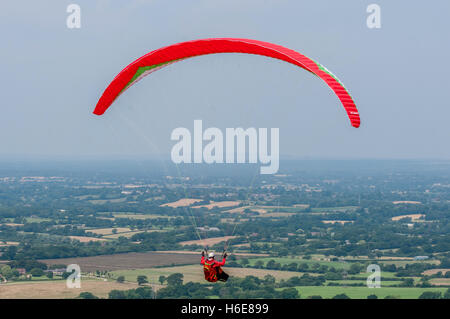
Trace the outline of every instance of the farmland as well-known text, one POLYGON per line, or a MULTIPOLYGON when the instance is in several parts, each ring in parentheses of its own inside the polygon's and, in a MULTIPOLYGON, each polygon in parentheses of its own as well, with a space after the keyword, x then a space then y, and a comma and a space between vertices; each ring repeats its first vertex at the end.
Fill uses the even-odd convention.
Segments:
POLYGON ((99 270, 108 270, 131 269, 146 268, 158 266, 194 263, 199 262, 199 257, 192 254, 177 254, 163 253, 148 252, 144 253, 129 253, 110 255, 106 255, 90 257, 67 258, 57 259, 46 259, 41 261, 48 265, 59 264, 76 264, 80 265, 81 270, 87 272, 99 270))
MULTIPOLYGON (((177 273, 183 274, 185 282, 193 282, 204 283, 204 278, 203 269, 199 262, 197 263, 199 264, 173 267, 164 267, 144 269, 128 270, 120 270, 111 272, 113 278, 117 278, 119 276, 125 276, 126 280, 131 282, 135 282, 138 275, 146 275, 149 279, 149 283, 158 283, 159 278, 161 275, 166 276, 177 273)), ((300 273, 285 271, 269 270, 245 268, 237 268, 225 267, 227 273, 231 276, 243 278, 247 276, 255 276, 262 279, 267 275, 275 276, 276 280, 287 279, 294 276, 298 276, 300 273)))
POLYGON ((393 222, 394 221, 398 221, 402 219, 409 218, 413 221, 416 221, 425 217, 425 215, 423 214, 407 214, 409 215, 404 215, 392 217, 393 222))
POLYGON ((443 293, 447 290, 444 288, 410 288, 384 287, 378 288, 356 287, 344 287, 322 286, 304 287, 296 287, 302 298, 306 298, 310 296, 322 296, 322 298, 332 298, 337 295, 344 294, 353 299, 366 299, 370 295, 376 295, 379 299, 383 299, 388 296, 392 296, 399 299, 417 299, 424 291, 438 291, 443 293))
POLYGON ((174 202, 162 204, 161 206, 163 207, 167 206, 168 207, 174 208, 183 207, 189 206, 198 202, 202 201, 202 199, 183 198, 174 202))
POLYGON ((186 241, 180 242, 180 245, 184 246, 189 245, 211 246, 212 246, 219 243, 224 243, 229 240, 237 237, 235 236, 224 236, 222 237, 217 237, 207 238, 200 240, 186 241))
POLYGON ((105 239, 93 237, 81 236, 69 236, 70 239, 78 241, 85 243, 90 242, 100 241, 104 241, 105 239))
POLYGON ((320 265, 324 265, 338 269, 346 269, 350 268, 351 263, 345 262, 341 262, 337 261, 331 262, 332 261, 314 260, 308 260, 297 257, 292 258, 292 257, 273 258, 269 257, 265 257, 263 258, 253 258, 250 260, 250 265, 254 265, 259 262, 266 264, 271 260, 273 260, 278 263, 283 264, 289 264, 291 263, 313 265, 316 264, 320 265))
POLYGON ((103 228, 93 229, 87 230, 90 232, 101 235, 109 235, 113 234, 113 232, 115 229, 117 233, 121 233, 130 232, 131 230, 130 228, 126 227, 120 227, 116 228, 103 228))
POLYGON ((238 206, 241 203, 238 201, 230 201, 214 202, 214 201, 209 204, 193 206, 192 208, 201 208, 203 207, 209 209, 218 208, 222 208, 238 206))
POLYGON ((167 218, 171 218, 166 216, 154 214, 144 214, 126 213, 117 213, 113 214, 114 218, 125 218, 143 220, 148 219, 167 218))
MULTIPOLYGON (((411 183, 421 168, 415 168, 405 173, 386 173, 384 164, 378 168, 371 165, 364 170, 363 177, 348 175, 344 169, 299 172, 295 169, 279 176, 254 176, 249 173, 213 175, 200 175, 186 171, 184 176, 158 170, 149 175, 132 174, 127 171, 93 174, 82 171, 71 172, 57 179, 22 177, 15 168, 0 180, 1 203, 0 208, 0 297, 22 296, 32 298, 39 293, 49 297, 74 298, 79 294, 61 291, 67 265, 78 264, 87 284, 83 288, 100 297, 109 297, 108 290, 137 287, 138 275, 160 288, 163 298, 215 298, 220 295, 229 298, 285 298, 296 289, 303 299, 313 294, 328 298, 343 293, 352 298, 364 298, 375 291, 379 297, 417 298, 427 291, 444 293, 450 286, 449 203, 445 200, 450 194, 445 182, 450 176, 446 168, 434 173, 418 184, 411 183), (224 246, 229 254, 224 270, 230 274, 229 284, 233 289, 221 290, 205 282, 200 263, 200 251, 206 247, 220 257, 224 246), (163 278, 181 278, 180 287, 191 287, 188 282, 195 282, 198 287, 208 288, 209 295, 182 289, 179 294, 168 288, 171 283, 163 278), (382 289, 366 289, 369 265, 380 267, 382 289), (122 286, 116 279, 126 280, 122 286)), ((141 286, 148 284, 141 278, 141 286)))
POLYGON ((137 284, 131 283, 118 283, 113 281, 93 280, 82 280, 81 288, 67 288, 66 283, 63 279, 58 281, 32 282, 23 282, 0 285, 0 299, 61 299, 78 297, 81 292, 90 292, 99 297, 103 298, 107 297, 109 292, 114 289, 123 290, 132 289, 137 287, 137 284))

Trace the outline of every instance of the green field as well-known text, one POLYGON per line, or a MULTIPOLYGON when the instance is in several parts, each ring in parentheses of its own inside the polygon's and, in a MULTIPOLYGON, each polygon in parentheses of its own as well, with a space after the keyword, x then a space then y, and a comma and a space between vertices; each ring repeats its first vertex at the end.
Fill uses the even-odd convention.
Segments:
POLYGON ((122 197, 124 198, 105 199, 99 199, 89 200, 90 203, 99 205, 103 205, 109 203, 119 203, 124 202, 126 201, 126 197, 122 197))
POLYGON ((403 267, 407 264, 427 263, 430 264, 436 264, 436 265, 440 263, 438 260, 434 260, 430 259, 432 260, 419 261, 415 260, 390 260, 374 261, 374 263, 382 264, 386 265, 393 264, 397 266, 398 267, 403 267))
MULTIPOLYGON (((400 278, 394 275, 397 273, 392 272, 388 272, 382 271, 381 274, 381 280, 385 279, 394 278, 400 278)), ((350 275, 348 276, 360 278, 365 280, 369 274, 370 273, 359 273, 361 274, 354 275, 350 275)))
POLYGON ((301 207, 283 206, 252 206, 248 208, 251 210, 255 210, 262 209, 268 211, 266 212, 270 212, 274 213, 278 212, 282 213, 283 212, 296 213, 300 213, 305 211, 306 207, 301 207))
POLYGON ((305 263, 310 267, 315 264, 324 265, 338 269, 349 269, 352 263, 345 262, 331 261, 327 261, 307 259, 303 259, 299 257, 264 257, 262 258, 253 258, 248 261, 251 266, 255 265, 257 261, 262 261, 266 265, 268 261, 273 260, 277 263, 279 263, 282 265, 293 263, 301 264, 305 263))
MULTIPOLYGON (((328 283, 337 283, 343 285, 362 284, 366 287, 366 280, 329 280, 331 281, 327 281, 325 285, 328 285, 328 283)), ((387 287, 397 285, 398 285, 403 282, 401 281, 390 281, 386 280, 386 281, 381 280, 381 287, 387 287)))
MULTIPOLYGON (((277 263, 279 263, 282 265, 293 263, 301 264, 306 263, 311 268, 313 264, 325 265, 329 267, 333 267, 337 269, 343 269, 348 270, 354 262, 338 261, 331 261, 311 259, 305 259, 298 257, 264 257, 262 258, 253 258, 249 260, 249 265, 254 266, 258 261, 262 261, 266 265, 268 261, 273 260, 277 263)), ((425 263, 434 264, 439 264, 438 260, 415 261, 413 260, 390 260, 386 261, 368 260, 361 260, 356 262, 363 265, 369 262, 375 264, 385 264, 383 265, 395 264, 398 268, 399 266, 403 267, 407 264, 425 263)), ((383 272, 382 276, 393 278, 394 277, 394 273, 383 272)))
POLYGON ((124 213, 115 213, 112 215, 116 218, 120 218, 139 219, 148 219, 165 218, 170 219, 172 218, 176 218, 173 216, 169 216, 154 214, 142 214, 124 213))
POLYGON ((26 222, 29 223, 37 223, 50 221, 52 220, 48 218, 32 217, 26 217, 26 222))
POLYGON ((387 287, 376 288, 358 287, 312 286, 306 286, 302 287, 296 287, 303 300, 309 296, 319 295, 323 298, 331 298, 336 295, 344 293, 352 299, 366 299, 368 295, 377 295, 379 299, 385 298, 387 296, 393 296, 402 299, 417 299, 424 291, 439 291, 443 293, 448 289, 446 288, 409 288, 387 287))
POLYGON ((120 237, 124 237, 129 238, 136 234, 140 233, 144 233, 146 231, 129 231, 131 232, 126 232, 114 234, 108 235, 104 235, 101 237, 108 239, 118 239, 120 237))

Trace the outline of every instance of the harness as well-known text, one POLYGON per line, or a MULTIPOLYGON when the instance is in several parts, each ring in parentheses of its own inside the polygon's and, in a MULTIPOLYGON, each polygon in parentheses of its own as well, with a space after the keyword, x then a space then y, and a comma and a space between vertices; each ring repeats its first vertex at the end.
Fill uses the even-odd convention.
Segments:
POLYGON ((215 282, 218 280, 217 275, 216 269, 213 266, 215 262, 213 259, 212 262, 208 262, 207 259, 204 264, 204 270, 205 280, 209 281, 210 282, 215 282))

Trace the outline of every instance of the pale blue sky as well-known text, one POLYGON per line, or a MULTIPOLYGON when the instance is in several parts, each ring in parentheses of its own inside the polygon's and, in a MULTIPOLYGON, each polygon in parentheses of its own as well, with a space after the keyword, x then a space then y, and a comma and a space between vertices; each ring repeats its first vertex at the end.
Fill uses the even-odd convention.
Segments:
POLYGON ((280 152, 282 156, 340 158, 450 158, 449 57, 450 1, 437 1, 432 3, 405 1, 355 1, 240 0, 168 1, 164 0, 134 1, 105 1, 81 0, 25 1, 1 1, 0 8, 0 33, 1 37, 0 64, 1 109, 0 124, 0 156, 140 156, 144 157, 158 155, 169 158, 171 130, 180 126, 192 129, 194 119, 202 119, 205 127, 280 127, 280 152), (123 94, 103 117, 93 116, 92 111, 103 90, 120 70, 135 59, 154 49, 177 42, 208 37, 233 37, 250 38, 276 43, 298 51, 320 62, 338 76, 351 92, 360 111, 362 123, 359 129, 352 128, 339 102, 330 89, 319 79, 300 69, 286 63, 256 56, 223 54, 191 59, 168 67, 149 76, 123 94), (74 2, 82 6, 81 29, 72 31, 66 27, 66 6, 74 2), (381 6, 382 28, 377 31, 366 27, 366 6, 375 2, 381 6))

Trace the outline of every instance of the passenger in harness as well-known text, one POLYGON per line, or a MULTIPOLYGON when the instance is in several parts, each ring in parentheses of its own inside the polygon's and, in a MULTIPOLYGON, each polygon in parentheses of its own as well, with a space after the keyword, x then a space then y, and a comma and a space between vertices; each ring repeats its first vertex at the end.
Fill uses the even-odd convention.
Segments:
POLYGON ((209 253, 208 258, 205 258, 205 250, 202 253, 201 263, 204 267, 205 280, 212 282, 223 281, 223 282, 227 281, 229 275, 224 272, 221 267, 225 265, 227 254, 225 253, 223 254, 223 258, 221 262, 215 261, 215 256, 213 252, 209 253))

